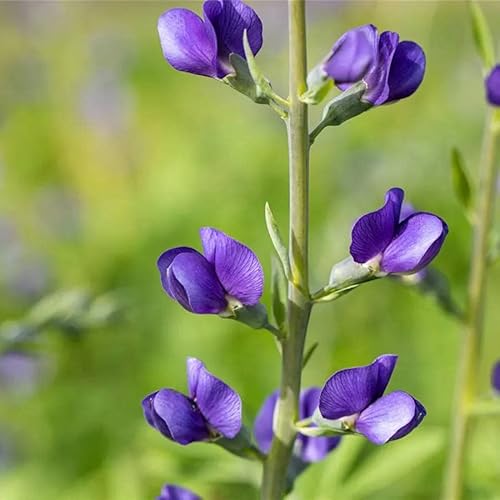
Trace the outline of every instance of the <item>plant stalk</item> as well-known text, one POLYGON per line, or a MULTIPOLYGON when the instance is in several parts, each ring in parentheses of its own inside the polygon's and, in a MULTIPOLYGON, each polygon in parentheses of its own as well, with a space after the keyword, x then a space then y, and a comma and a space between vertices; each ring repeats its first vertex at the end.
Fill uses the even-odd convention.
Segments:
POLYGON ((261 499, 266 500, 281 500, 290 485, 287 479, 287 473, 291 458, 296 435, 294 423, 298 418, 298 406, 305 339, 311 308, 308 280, 309 161, 309 141, 307 105, 301 102, 299 97, 306 89, 307 66, 306 61, 306 41, 305 0, 288 0, 289 20, 289 115, 287 124, 289 156, 289 208, 290 212, 289 233, 289 255, 292 272, 292 282, 288 286, 288 307, 287 311, 288 335, 282 341, 282 360, 280 394, 275 415, 274 436, 270 452, 264 466, 264 470, 261 499))
POLYGON ((463 491, 465 458, 468 435, 471 425, 471 413, 478 391, 478 377, 480 364, 488 270, 488 255, 496 192, 497 175, 496 154, 496 144, 498 137, 498 131, 495 127, 495 116, 492 109, 487 116, 480 169, 480 182, 473 228, 473 240, 466 309, 464 324, 463 343, 456 381, 455 403, 453 409, 451 439, 442 500, 461 500, 463 491))

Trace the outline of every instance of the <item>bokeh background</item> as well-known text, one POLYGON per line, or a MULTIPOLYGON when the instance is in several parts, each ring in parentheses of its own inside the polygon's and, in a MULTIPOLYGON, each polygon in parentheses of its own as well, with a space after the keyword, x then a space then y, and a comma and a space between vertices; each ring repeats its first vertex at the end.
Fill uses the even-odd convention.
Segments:
MULTIPOLYGON (((215 445, 196 444, 184 448, 164 439, 144 422, 139 403, 145 394, 164 386, 185 390, 185 357, 195 355, 243 396, 245 422, 250 425, 262 401, 278 384, 279 362, 272 336, 231 321, 189 314, 163 294, 154 261, 165 248, 180 245, 199 247, 198 228, 205 225, 216 226, 252 247, 261 259, 269 278, 272 248, 264 227, 263 208, 267 200, 285 231, 287 220, 286 136, 282 122, 267 107, 257 105, 214 80, 175 72, 163 60, 156 31, 156 19, 162 11, 179 4, 200 11, 200 2, 67 2, 1 2, 0 9, 0 317, 3 352, 25 350, 26 355, 0 360, 0 498, 5 500, 48 499, 136 500, 154 498, 165 482, 181 484, 210 500, 256 499, 261 467, 231 456, 215 445)), ((351 223, 361 214, 380 206, 387 188, 401 185, 414 207, 440 214, 450 225, 450 236, 433 266, 447 276, 456 302, 464 301, 470 243, 470 227, 450 188, 450 149, 456 145, 463 153, 475 182, 485 107, 480 64, 474 50, 466 8, 463 2, 314 2, 308 7, 310 67, 321 59, 339 35, 353 26, 370 22, 421 43, 429 57, 426 78, 416 94, 403 102, 370 111, 338 128, 327 129, 313 146, 311 172, 311 265, 313 289, 325 284, 332 264, 347 256, 351 223)), ((321 385, 335 369, 367 363, 383 352, 401 356, 389 388, 408 390, 425 404, 429 416, 411 436, 380 449, 358 438, 347 439, 327 460, 310 468, 298 479, 293 499, 437 499, 445 456, 460 335, 459 324, 416 290, 388 279, 366 285, 339 301, 315 308, 308 341, 320 344, 304 375, 304 385, 321 385)), ((500 499, 500 420, 486 417, 476 427, 468 454, 467 499, 500 499)), ((286 96, 287 64, 286 1, 250 1, 264 21, 265 44, 257 59, 277 90, 286 96)), ((499 267, 491 270, 481 392, 488 397, 490 365, 500 357, 499 267)), ((500 2, 482 3, 497 40, 500 41, 500 2)), ((313 109, 310 123, 315 124, 322 110, 313 109)), ((267 286, 264 303, 271 302, 267 286)))

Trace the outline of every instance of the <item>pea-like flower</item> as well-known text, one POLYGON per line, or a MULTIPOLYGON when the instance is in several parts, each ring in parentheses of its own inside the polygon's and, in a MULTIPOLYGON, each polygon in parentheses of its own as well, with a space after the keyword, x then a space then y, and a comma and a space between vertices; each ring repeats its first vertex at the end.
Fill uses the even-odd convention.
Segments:
POLYGON ((362 80, 366 83, 367 87, 362 99, 375 106, 392 102, 408 97, 418 89, 424 77, 426 62, 424 51, 418 44, 412 41, 399 41, 399 33, 386 31, 379 35, 376 27, 370 24, 355 28, 343 34, 335 44, 323 64, 323 71, 334 80, 337 86, 343 90, 362 80))
POLYGON ((494 365, 492 370, 491 377, 491 381, 493 389, 499 396, 500 394, 500 361, 497 361, 494 365))
POLYGON ((487 77, 485 81, 486 92, 486 96, 489 103, 493 106, 500 106, 500 65, 496 65, 491 71, 487 77))
POLYGON ((167 484, 162 488, 160 495, 157 498, 157 500, 201 500, 201 497, 195 494, 189 490, 185 488, 179 486, 167 484))
POLYGON ((395 274, 413 274, 427 266, 438 255, 448 231, 448 225, 439 217, 427 212, 415 212, 401 220, 400 216, 405 192, 399 188, 392 188, 386 194, 386 200, 384 206, 375 212, 369 213, 358 219, 353 228, 350 252, 354 261, 367 266, 375 271, 378 275, 395 274))
POLYGON ((165 251, 159 258, 157 264, 160 272, 162 285, 167 294, 188 311, 199 314, 210 314, 231 315, 233 310, 245 306, 253 306, 258 303, 263 291, 264 280, 262 267, 257 257, 248 247, 213 228, 205 227, 200 230, 204 255, 191 247, 178 247, 165 251))
POLYGON ((244 30, 247 31, 248 41, 253 54, 257 54, 262 45, 262 22, 253 9, 239 0, 205 0, 203 7, 203 19, 190 10, 182 8, 174 8, 163 13, 160 17, 158 23, 158 30, 163 54, 166 60, 177 70, 199 75, 215 78, 223 78, 233 72, 229 56, 233 53, 245 58, 243 43, 244 30))
MULTIPOLYGON (((331 437, 311 437, 299 434, 296 439, 294 453, 298 457, 304 462, 309 463, 320 461, 326 457, 328 453, 339 445, 341 437, 337 436, 331 437)), ((263 453, 267 454, 270 449, 273 436, 273 420, 275 408, 279 397, 279 391, 275 391, 266 399, 255 420, 254 427, 254 435, 259 448, 263 453)), ((311 418, 318 406, 321 389, 316 387, 312 387, 301 392, 299 407, 299 419, 311 418)))
POLYGON ((232 439, 238 434, 242 425, 242 404, 239 394, 207 370, 202 362, 195 358, 187 358, 187 372, 189 397, 173 389, 161 389, 145 397, 142 402, 143 412, 147 422, 169 439, 183 445, 198 441, 216 440, 221 437, 232 439))
POLYGON ((427 413, 422 404, 406 392, 398 391, 383 395, 388 384, 397 360, 397 355, 381 355, 369 365, 341 370, 333 374, 326 383, 321 392, 319 400, 319 412, 322 418, 336 422, 342 429, 352 431, 363 435, 372 442, 378 445, 384 444, 389 441, 402 438, 418 426, 427 413))

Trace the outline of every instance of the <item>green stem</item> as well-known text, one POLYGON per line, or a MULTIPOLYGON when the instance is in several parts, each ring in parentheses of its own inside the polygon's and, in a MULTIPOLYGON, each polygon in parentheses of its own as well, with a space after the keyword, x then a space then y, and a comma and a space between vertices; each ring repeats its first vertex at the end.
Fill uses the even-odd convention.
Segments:
POLYGON ((470 425, 471 408, 476 398, 483 331, 484 308, 486 293, 489 242, 493 218, 496 189, 497 172, 495 152, 498 135, 494 125, 494 113, 490 111, 487 118, 480 171, 480 181, 473 233, 473 242, 466 309, 464 335, 460 361, 456 381, 456 399, 453 408, 453 419, 447 469, 444 486, 443 500, 459 500, 462 496, 465 452, 470 425))
POLYGON ((306 89, 306 45, 305 0, 289 0, 289 81, 290 104, 288 124, 289 152, 289 200, 290 206, 289 247, 293 281, 288 288, 288 308, 287 312, 288 334, 282 341, 282 363, 280 393, 276 411, 274 430, 275 434, 269 455, 265 463, 262 488, 262 500, 277 500, 282 499, 287 487, 287 472, 291 458, 296 434, 294 423, 297 419, 304 346, 311 307, 309 296, 308 275, 309 145, 307 113, 307 105, 301 102, 299 97, 306 89))

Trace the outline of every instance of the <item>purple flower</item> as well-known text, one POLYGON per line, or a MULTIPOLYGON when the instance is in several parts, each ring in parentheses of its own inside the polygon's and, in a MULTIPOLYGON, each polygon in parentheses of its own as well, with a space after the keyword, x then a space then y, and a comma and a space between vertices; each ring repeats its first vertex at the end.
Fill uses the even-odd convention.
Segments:
POLYGON ((399 33, 386 31, 379 35, 376 27, 370 24, 355 28, 343 34, 333 47, 331 52, 323 64, 323 70, 343 91, 363 79, 367 87, 362 99, 376 106, 392 102, 409 96, 415 92, 423 80, 426 62, 425 55, 421 47, 413 41, 399 41, 399 33))
POLYGON ((239 0, 205 0, 203 7, 203 20, 196 14, 189 10, 181 8, 174 8, 163 13, 160 17, 158 23, 158 30, 163 53, 166 60, 177 70, 215 78, 223 78, 234 71, 228 57, 233 53, 245 58, 243 43, 243 34, 246 29, 250 47, 253 54, 257 54, 262 45, 262 24, 260 19, 253 9, 239 0))
MULTIPOLYGON (((296 440, 294 453, 304 462, 308 463, 320 461, 325 458, 327 454, 339 445, 341 437, 309 437, 299 434, 296 440)), ((255 420, 254 427, 254 435, 259 448, 262 452, 267 454, 270 449, 273 436, 273 422, 274 412, 279 395, 279 391, 275 391, 266 399, 255 420)), ((299 419, 311 418, 318 406, 319 398, 321 390, 320 388, 312 387, 301 392, 299 408, 299 419)))
POLYGON ((162 489, 160 494, 157 498, 157 500, 201 500, 201 497, 195 494, 189 490, 175 485, 166 484, 162 489))
POLYGON ((165 251, 159 258, 157 263, 163 288, 169 295, 188 311, 200 314, 216 314, 231 315, 231 311, 242 306, 253 306, 258 303, 263 291, 263 270, 257 257, 249 248, 216 229, 205 227, 200 230, 204 255, 189 247, 178 247, 165 251))
POLYGON ((486 96, 489 103, 494 106, 500 106, 500 65, 496 65, 491 71, 487 77, 485 81, 486 92, 486 96))
POLYGON ((30 354, 19 351, 8 351, 0 354, 0 389, 11 390, 27 394, 32 393, 43 374, 44 368, 42 360, 30 354))
POLYGON ((187 358, 187 372, 189 392, 189 397, 173 389, 162 389, 146 396, 141 403, 146 421, 169 439, 183 445, 198 441, 213 440, 222 437, 233 439, 241 429, 242 421, 241 397, 227 385, 208 371, 202 362, 195 358, 187 358))
POLYGON ((492 371, 491 377, 491 381, 494 391, 496 391, 500 396, 500 361, 497 361, 494 365, 492 371))
POLYGON ((430 263, 439 252, 449 229, 445 222, 437 216, 426 212, 415 212, 400 221, 404 191, 399 188, 392 188, 386 194, 386 201, 383 207, 376 211, 365 215, 358 219, 353 228, 350 252, 355 262, 366 265, 373 269, 380 275, 389 274, 412 274, 418 272, 430 263))
POLYGON ((378 445, 384 444, 391 440, 402 438, 418 426, 426 414, 426 410, 421 403, 405 392, 401 391, 396 391, 383 396, 398 358, 394 355, 381 355, 369 365, 341 370, 333 374, 326 383, 321 392, 319 402, 319 411, 322 417, 329 420, 339 421, 343 429, 353 431, 363 435, 372 442, 378 445))

